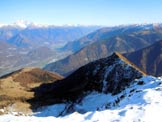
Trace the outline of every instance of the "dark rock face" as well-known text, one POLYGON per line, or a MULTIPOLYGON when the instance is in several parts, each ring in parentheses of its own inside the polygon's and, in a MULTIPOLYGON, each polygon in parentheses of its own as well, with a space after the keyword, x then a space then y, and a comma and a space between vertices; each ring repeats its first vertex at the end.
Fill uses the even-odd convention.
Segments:
POLYGON ((68 100, 66 99, 75 100, 79 96, 84 94, 84 93, 92 91, 96 91, 105 93, 109 93, 116 94, 123 90, 124 89, 136 79, 141 77, 145 74, 136 67, 120 54, 118 53, 114 53, 109 57, 95 61, 84 66, 80 68, 72 74, 63 80, 57 81, 51 84, 46 84, 41 86, 37 89, 35 90, 39 91, 38 93, 44 96, 46 95, 44 94, 52 94, 53 99, 57 99, 57 103, 63 100, 68 100))

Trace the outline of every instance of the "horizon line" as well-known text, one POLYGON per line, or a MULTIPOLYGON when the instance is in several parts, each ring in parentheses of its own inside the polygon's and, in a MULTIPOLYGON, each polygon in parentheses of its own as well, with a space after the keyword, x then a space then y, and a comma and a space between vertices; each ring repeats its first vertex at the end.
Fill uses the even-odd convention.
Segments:
POLYGON ((143 22, 137 23, 139 22, 135 23, 131 23, 125 24, 127 23, 119 24, 110 25, 108 24, 78 24, 80 23, 76 24, 70 24, 72 23, 68 24, 70 23, 64 24, 53 24, 55 23, 51 24, 43 23, 38 23, 26 20, 18 20, 16 21, 11 23, 5 24, 7 23, 3 24, 5 23, 0 23, 0 27, 9 26, 17 26, 21 27, 25 26, 23 27, 28 26, 28 27, 33 26, 44 27, 53 26, 59 26, 57 27, 63 26, 72 27, 77 26, 75 27, 79 26, 77 27, 82 26, 94 26, 109 27, 115 27, 122 26, 137 25, 142 25, 157 24, 162 24, 162 22, 143 22))

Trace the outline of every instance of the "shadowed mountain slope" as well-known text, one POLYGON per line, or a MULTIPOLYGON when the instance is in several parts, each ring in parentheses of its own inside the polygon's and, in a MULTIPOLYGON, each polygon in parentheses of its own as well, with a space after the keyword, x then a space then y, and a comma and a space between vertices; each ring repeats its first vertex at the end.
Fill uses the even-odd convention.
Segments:
POLYGON ((144 71, 151 75, 160 76, 162 75, 162 40, 161 40, 150 46, 145 48, 131 53, 125 54, 126 57, 140 68, 144 71))

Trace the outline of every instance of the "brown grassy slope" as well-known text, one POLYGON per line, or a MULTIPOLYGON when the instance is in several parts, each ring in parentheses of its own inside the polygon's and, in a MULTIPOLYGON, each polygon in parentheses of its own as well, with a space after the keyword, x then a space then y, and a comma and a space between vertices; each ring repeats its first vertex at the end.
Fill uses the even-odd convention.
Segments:
POLYGON ((38 68, 25 68, 14 72, 2 77, 0 80, 0 110, 1 108, 5 109, 6 112, 9 111, 11 106, 14 106, 13 110, 16 111, 21 111, 25 113, 31 112, 30 108, 30 104, 26 102, 29 98, 30 99, 34 97, 34 91, 33 93, 30 89, 37 87, 42 84, 45 83, 49 83, 54 82, 54 81, 63 79, 63 77, 57 74, 42 70, 38 68))

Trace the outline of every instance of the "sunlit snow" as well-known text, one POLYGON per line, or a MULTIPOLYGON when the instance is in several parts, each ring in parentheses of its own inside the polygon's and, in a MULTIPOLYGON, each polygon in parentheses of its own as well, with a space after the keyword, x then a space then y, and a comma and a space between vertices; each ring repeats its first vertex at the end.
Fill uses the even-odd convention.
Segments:
POLYGON ((65 116, 60 117, 62 116, 57 117, 63 109, 65 109, 66 105, 65 104, 61 104, 50 106, 41 110, 40 112, 35 113, 31 116, 17 116, 9 114, 7 115, 1 115, 0 118, 0 122, 55 122, 109 122, 162 122, 162 114, 161 116, 162 110, 162 77, 157 78, 150 76, 146 76, 138 80, 128 88, 121 93, 118 94, 114 96, 110 94, 106 94, 94 92, 90 93, 86 96, 83 98, 81 103, 75 105, 76 112, 74 112, 65 116), (140 84, 141 81, 143 81, 143 84, 140 84), (119 100, 117 101, 115 103, 115 100, 119 100), (109 105, 107 108, 105 106, 109 105))

